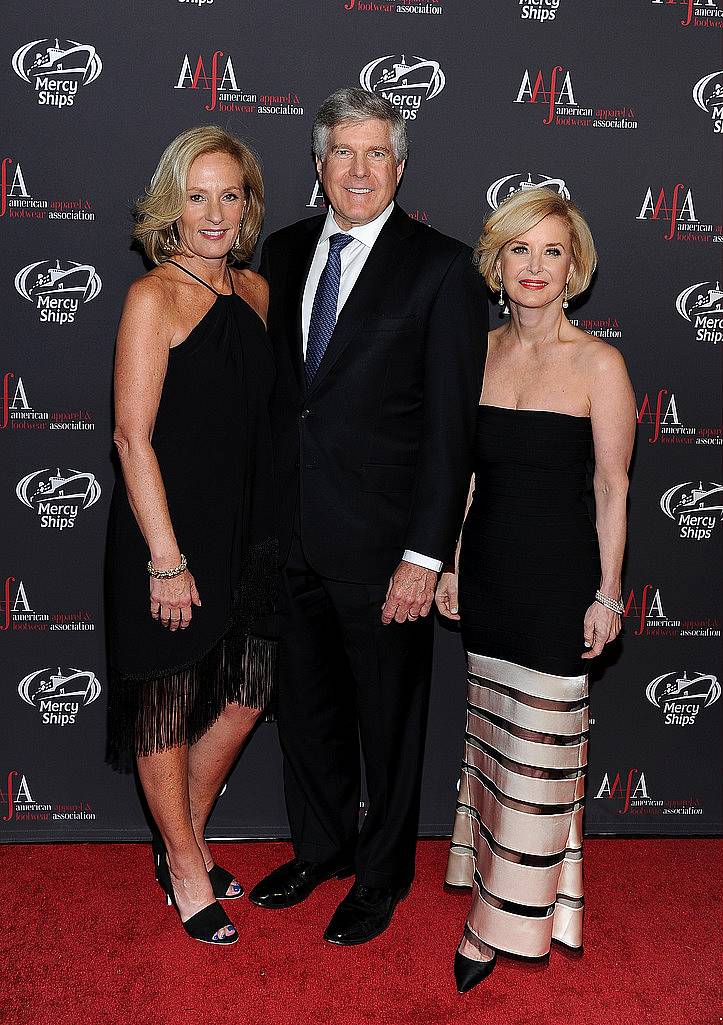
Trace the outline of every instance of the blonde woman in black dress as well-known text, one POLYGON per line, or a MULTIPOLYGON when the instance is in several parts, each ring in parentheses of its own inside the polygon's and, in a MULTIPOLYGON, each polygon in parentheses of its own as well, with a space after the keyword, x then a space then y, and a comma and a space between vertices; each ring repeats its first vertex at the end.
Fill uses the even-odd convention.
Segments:
POLYGON ((120 322, 115 363, 115 439, 121 471, 111 503, 107 561, 107 616, 110 669, 108 740, 110 761, 124 766, 135 763, 155 827, 156 876, 192 938, 219 945, 237 941, 236 930, 216 899, 238 898, 243 891, 231 874, 215 864, 204 834, 206 821, 230 768, 267 702, 274 677, 275 641, 259 633, 272 603, 275 565, 270 428, 267 405, 276 372, 264 325, 268 300, 267 285, 260 276, 234 265, 249 261, 263 220, 263 184, 257 161, 243 144, 218 127, 206 126, 185 131, 166 148, 140 209, 134 234, 156 267, 131 285, 120 322))
POLYGON ((435 599, 442 615, 459 621, 469 669, 467 730, 462 773, 446 880, 449 885, 472 886, 473 902, 454 961, 458 990, 465 993, 493 971, 497 951, 528 958, 546 958, 552 942, 581 951, 583 910, 582 833, 588 718, 587 667, 621 629, 621 569, 626 537, 627 475, 635 431, 635 401, 623 358, 615 348, 573 326, 564 314, 569 299, 587 289, 597 259, 588 226, 575 206, 552 190, 543 188, 513 194, 487 220, 477 253, 481 272, 511 319, 491 333, 479 409, 475 470, 455 571, 442 574, 435 599))

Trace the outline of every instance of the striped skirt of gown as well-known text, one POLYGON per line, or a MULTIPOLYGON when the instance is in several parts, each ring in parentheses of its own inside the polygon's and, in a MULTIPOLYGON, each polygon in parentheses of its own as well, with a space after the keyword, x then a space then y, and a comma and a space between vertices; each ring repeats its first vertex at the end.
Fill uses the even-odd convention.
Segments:
POLYGON ((553 939, 573 948, 582 947, 583 895, 582 826, 587 751, 588 701, 587 676, 563 677, 547 674, 504 660, 468 653, 469 680, 466 743, 446 881, 453 886, 472 886, 473 897, 464 935, 473 947, 481 942, 500 951, 531 958, 545 957, 553 939))

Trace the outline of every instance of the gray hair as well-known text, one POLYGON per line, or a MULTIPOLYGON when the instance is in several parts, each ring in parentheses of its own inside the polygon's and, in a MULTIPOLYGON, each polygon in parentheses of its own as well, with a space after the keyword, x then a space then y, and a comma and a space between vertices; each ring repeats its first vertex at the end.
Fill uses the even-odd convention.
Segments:
POLYGON ((405 122, 400 112, 385 98, 361 88, 346 87, 336 91, 327 98, 316 113, 313 124, 312 141, 314 155, 321 160, 325 160, 331 130, 339 124, 347 122, 357 123, 372 119, 377 119, 388 123, 392 148, 397 164, 406 159, 408 152, 408 140, 405 122))

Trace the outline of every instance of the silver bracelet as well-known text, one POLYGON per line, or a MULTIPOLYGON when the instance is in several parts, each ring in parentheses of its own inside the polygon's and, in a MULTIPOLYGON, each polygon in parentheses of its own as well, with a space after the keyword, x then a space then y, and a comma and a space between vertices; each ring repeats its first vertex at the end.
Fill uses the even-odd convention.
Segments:
POLYGON ((621 598, 617 599, 612 598, 601 591, 597 589, 595 596, 595 600, 611 611, 621 615, 625 612, 625 606, 621 598))
POLYGON ((165 570, 156 569, 153 565, 152 560, 148 562, 147 569, 150 576, 157 579, 169 579, 181 575, 187 568, 187 560, 185 555, 181 554, 181 560, 178 566, 165 570))

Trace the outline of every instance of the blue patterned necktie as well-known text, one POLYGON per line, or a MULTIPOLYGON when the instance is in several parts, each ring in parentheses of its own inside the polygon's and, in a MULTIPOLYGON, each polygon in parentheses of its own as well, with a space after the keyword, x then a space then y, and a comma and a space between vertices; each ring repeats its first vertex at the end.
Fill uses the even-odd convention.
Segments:
POLYGON ((350 234, 336 233, 329 238, 329 253, 326 264, 321 274, 314 298, 310 321, 305 362, 305 367, 307 386, 311 384, 326 350, 336 323, 338 298, 341 275, 341 251, 354 239, 350 234))

